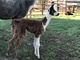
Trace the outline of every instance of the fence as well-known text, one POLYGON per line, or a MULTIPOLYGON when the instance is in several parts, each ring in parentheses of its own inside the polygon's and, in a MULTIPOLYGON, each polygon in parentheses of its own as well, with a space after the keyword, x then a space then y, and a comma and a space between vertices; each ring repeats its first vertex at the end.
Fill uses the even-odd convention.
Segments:
MULTIPOLYGON (((51 2, 47 3, 49 4, 35 4, 34 8, 29 12, 27 18, 31 18, 40 16, 44 16, 46 11, 51 4, 51 2)), ((77 6, 77 4, 74 10, 73 8, 74 5, 73 2, 71 3, 70 1, 70 4, 68 0, 68 2, 66 1, 67 2, 63 1, 54 1, 57 3, 59 10, 59 12, 64 14, 66 12, 70 10, 72 12, 76 12, 76 13, 80 11, 80 6, 77 6), (69 8, 67 7, 72 6, 69 8)))

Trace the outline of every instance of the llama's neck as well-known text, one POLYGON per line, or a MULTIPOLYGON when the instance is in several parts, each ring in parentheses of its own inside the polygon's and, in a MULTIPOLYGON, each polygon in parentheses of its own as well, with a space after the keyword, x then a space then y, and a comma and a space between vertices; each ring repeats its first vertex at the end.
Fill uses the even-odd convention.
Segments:
POLYGON ((48 11, 47 11, 45 16, 43 20, 43 25, 45 30, 48 25, 51 19, 51 16, 48 11))

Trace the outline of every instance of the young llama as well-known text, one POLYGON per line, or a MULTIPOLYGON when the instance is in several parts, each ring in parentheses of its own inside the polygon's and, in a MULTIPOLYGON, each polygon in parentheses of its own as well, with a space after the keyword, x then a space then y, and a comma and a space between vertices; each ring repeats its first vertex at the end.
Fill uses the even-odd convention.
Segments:
POLYGON ((31 20, 27 19, 16 19, 12 20, 12 28, 13 36, 9 41, 7 52, 6 55, 7 53, 7 57, 10 49, 10 48, 12 45, 13 43, 15 45, 16 53, 16 57, 19 58, 18 48, 20 43, 21 43, 22 40, 25 36, 26 32, 26 30, 34 34, 34 39, 33 43, 34 49, 34 53, 37 57, 39 60, 40 60, 40 55, 39 51, 40 43, 40 37, 42 33, 46 30, 46 28, 48 25, 51 19, 51 16, 55 15, 53 16, 58 16, 59 14, 57 10, 57 5, 55 4, 56 5, 51 5, 49 9, 47 11, 45 16, 42 21, 31 20))

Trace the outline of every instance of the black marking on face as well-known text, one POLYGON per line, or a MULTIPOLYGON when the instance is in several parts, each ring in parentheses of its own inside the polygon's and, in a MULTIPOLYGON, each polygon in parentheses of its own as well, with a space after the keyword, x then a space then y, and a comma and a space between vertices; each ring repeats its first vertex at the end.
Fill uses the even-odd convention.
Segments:
POLYGON ((52 5, 49 10, 48 10, 50 15, 55 15, 53 14, 57 11, 54 10, 54 5, 52 5))

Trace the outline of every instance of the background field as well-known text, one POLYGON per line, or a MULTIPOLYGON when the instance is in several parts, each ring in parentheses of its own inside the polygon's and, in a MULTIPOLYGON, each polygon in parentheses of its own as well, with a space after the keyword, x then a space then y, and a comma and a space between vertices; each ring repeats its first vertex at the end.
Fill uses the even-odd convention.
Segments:
MULTIPOLYGON (((51 20, 51 21, 46 30, 42 35, 41 38, 41 43, 40 52, 42 53, 40 53, 43 60, 79 60, 80 58, 80 16, 75 16, 75 15, 73 16, 65 16, 53 17, 51 20)), ((5 59, 5 55, 9 39, 13 36, 12 35, 10 27, 11 21, 9 20, 4 21, 0 20, 0 60, 5 60, 6 58, 5 59)), ((33 41, 33 34, 32 34, 29 32, 27 32, 27 34, 25 38, 23 40, 19 48, 20 56, 22 60, 37 60, 35 56, 34 56, 32 43, 33 41)), ((10 54, 10 57, 7 58, 7 60, 15 60, 15 53, 14 49, 15 50, 13 47, 15 46, 13 46, 10 54)), ((38 20, 42 20, 43 17, 37 17, 39 18, 34 18, 32 19, 38 20)))

